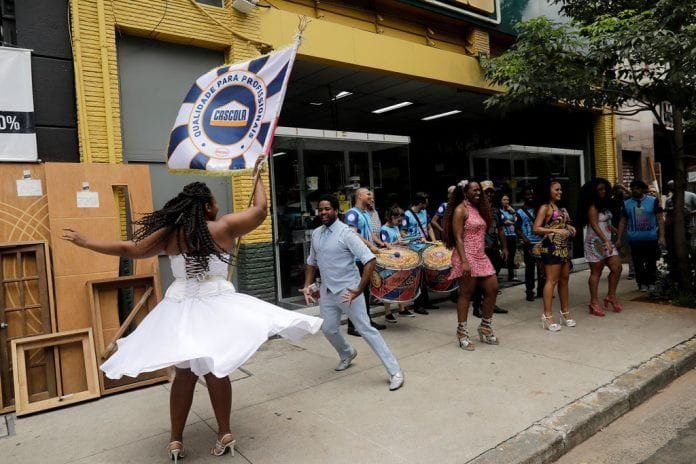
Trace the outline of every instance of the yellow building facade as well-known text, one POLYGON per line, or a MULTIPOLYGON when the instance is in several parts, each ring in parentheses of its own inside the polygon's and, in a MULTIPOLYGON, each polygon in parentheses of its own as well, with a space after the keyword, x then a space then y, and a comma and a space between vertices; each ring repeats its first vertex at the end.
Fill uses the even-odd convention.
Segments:
MULTIPOLYGON (((306 62, 402 77, 436 86, 445 86, 486 96, 497 91, 484 81, 479 64, 479 56, 500 53, 511 41, 495 31, 495 17, 499 16, 500 2, 496 0, 443 0, 447 7, 441 14, 420 6, 418 1, 390 2, 283 0, 259 0, 259 5, 246 15, 233 8, 234 0, 223 0, 216 6, 189 0, 70 0, 70 12, 77 105, 80 157, 83 162, 124 163, 121 94, 127 90, 121 87, 118 60, 119 38, 125 36, 219 51, 227 63, 242 61, 288 44, 294 40, 300 16, 310 19, 297 58, 306 62), (366 8, 366 4, 377 4, 377 10, 366 8), (454 10, 465 11, 453 17, 454 10)), ((593 144, 596 174, 616 180, 616 151, 613 130, 613 116, 595 117, 593 144)), ((273 258, 273 226, 270 214, 264 226, 242 240, 241 257, 259 258, 262 264, 273 258)), ((233 205, 235 209, 245 208, 252 185, 247 172, 232 175, 233 205)), ((270 187, 270 179, 267 172, 264 180, 270 187)), ((273 298, 272 292, 264 297, 273 298)))

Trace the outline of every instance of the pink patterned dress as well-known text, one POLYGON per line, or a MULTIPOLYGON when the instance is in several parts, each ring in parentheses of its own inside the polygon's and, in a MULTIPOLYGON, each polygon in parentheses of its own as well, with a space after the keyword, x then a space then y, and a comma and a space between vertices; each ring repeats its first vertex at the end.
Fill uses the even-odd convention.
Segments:
MULTIPOLYGON (((487 228, 485 220, 481 216, 477 208, 465 201, 465 205, 468 211, 468 217, 465 222, 463 232, 463 238, 465 254, 470 268, 472 277, 484 277, 495 275, 495 270, 485 252, 485 241, 484 237, 487 228)), ((451 260, 452 264, 452 269, 449 275, 450 280, 457 279, 462 276, 462 261, 455 247, 451 260)))

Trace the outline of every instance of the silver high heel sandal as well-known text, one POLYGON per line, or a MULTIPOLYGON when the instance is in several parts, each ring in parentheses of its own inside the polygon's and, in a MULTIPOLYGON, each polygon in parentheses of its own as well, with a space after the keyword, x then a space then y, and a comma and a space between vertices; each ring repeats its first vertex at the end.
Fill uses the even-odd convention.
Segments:
POLYGON ((553 322, 553 320, 552 316, 547 316, 543 314, 542 314, 541 318, 542 324, 542 328, 553 332, 556 332, 561 330, 561 325, 553 322))
POLYGON ((561 324, 566 326, 569 327, 575 327, 577 322, 573 319, 568 317, 570 313, 567 311, 565 312, 561 311, 560 314, 560 318, 561 324))
POLYGON ((229 448, 232 458, 235 454, 236 439, 234 439, 232 434, 229 433, 224 435, 221 439, 217 439, 216 442, 215 447, 211 450, 211 454, 215 456, 220 456, 224 455, 229 448), (224 444, 224 439, 228 437, 233 438, 228 442, 224 444))
POLYGON ((177 463, 179 459, 183 459, 186 455, 184 451, 183 443, 180 441, 171 441, 168 446, 168 452, 171 460, 177 463))
POLYGON ((492 328, 492 319, 488 319, 482 318, 481 323, 477 329, 479 336, 481 342, 493 345, 499 345, 499 340, 495 335, 492 328))
POLYGON ((469 336, 466 325, 466 322, 460 322, 457 327, 456 335, 458 340, 458 346, 462 349, 468 351, 474 351, 475 347, 469 336))

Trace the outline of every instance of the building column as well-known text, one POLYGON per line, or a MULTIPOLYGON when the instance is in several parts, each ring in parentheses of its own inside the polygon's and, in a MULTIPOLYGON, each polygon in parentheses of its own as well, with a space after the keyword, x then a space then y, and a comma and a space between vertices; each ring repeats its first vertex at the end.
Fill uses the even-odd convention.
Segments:
POLYGON ((593 125, 595 168, 595 177, 602 177, 613 183, 617 182, 618 175, 617 162, 616 135, 615 116, 605 111, 602 115, 596 116, 593 125))
MULTIPOLYGON (((273 240, 272 217, 270 209, 270 188, 269 171, 267 170, 260 174, 268 195, 269 213, 263 224, 250 233, 240 238, 241 242, 237 259, 236 271, 238 290, 245 293, 267 301, 276 301, 276 282, 273 240)), ((234 172, 232 176, 233 204, 234 211, 241 211, 246 209, 254 187, 252 177, 248 171, 234 172)))

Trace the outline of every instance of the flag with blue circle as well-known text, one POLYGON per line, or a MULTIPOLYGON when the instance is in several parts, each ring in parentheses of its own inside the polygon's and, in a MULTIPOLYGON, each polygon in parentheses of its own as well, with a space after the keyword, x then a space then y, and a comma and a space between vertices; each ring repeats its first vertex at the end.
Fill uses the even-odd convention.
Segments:
POLYGON ((167 158, 168 169, 178 171, 226 175, 231 170, 252 168, 259 155, 269 153, 283 102, 287 85, 298 48, 297 44, 245 62, 216 68, 199 77, 190 89, 181 106, 170 136, 167 158))

